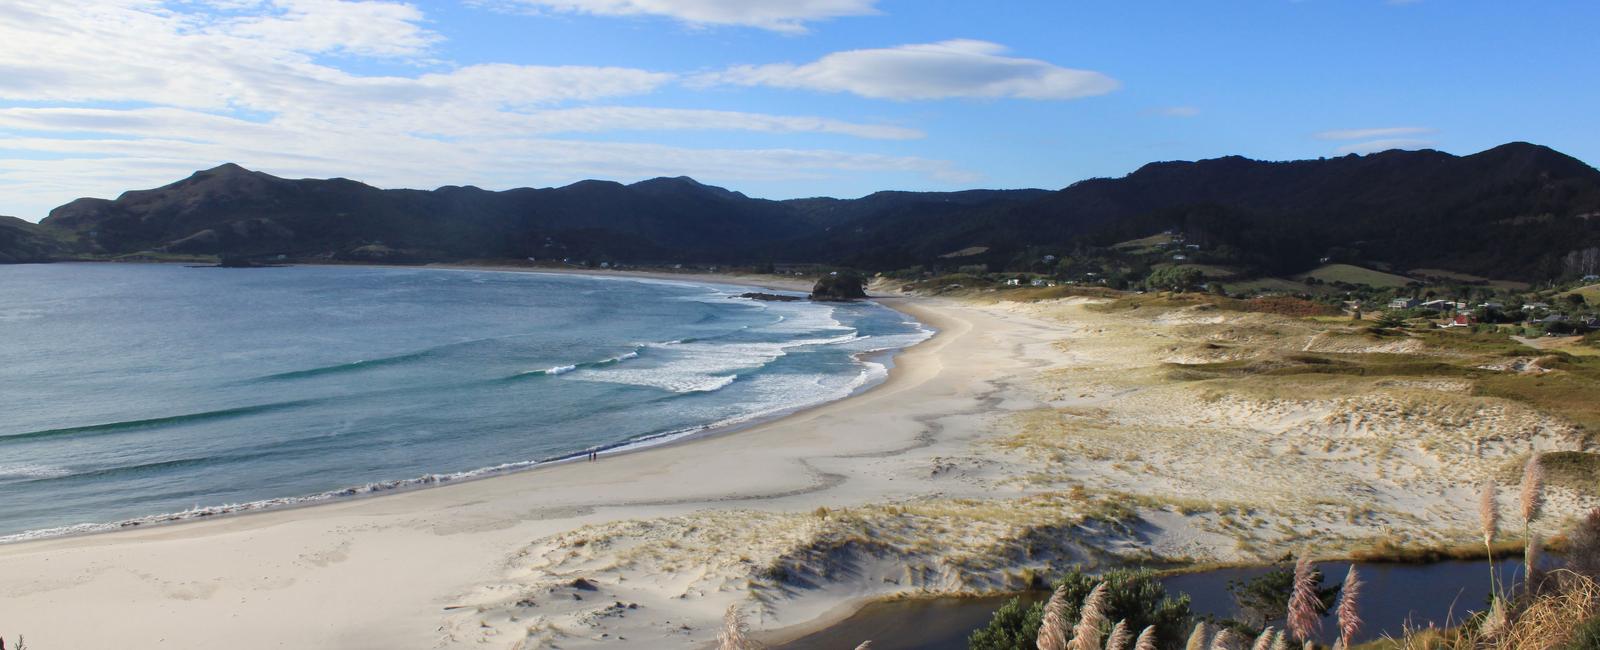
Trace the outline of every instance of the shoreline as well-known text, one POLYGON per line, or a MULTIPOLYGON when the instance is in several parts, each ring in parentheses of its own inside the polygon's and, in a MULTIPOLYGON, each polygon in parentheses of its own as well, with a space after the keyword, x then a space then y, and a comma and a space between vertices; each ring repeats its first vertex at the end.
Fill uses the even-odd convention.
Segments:
MULTIPOLYGON (((724 421, 566 453, 543 459, 518 460, 455 472, 429 474, 337 488, 313 494, 268 498, 248 502, 199 506, 189 510, 151 514, 107 522, 87 522, 0 535, 0 547, 71 538, 106 535, 127 531, 184 525, 202 521, 316 507, 353 500, 370 499, 525 473, 581 461, 592 450, 599 459, 646 452, 655 448, 689 444, 701 440, 731 435, 860 396, 891 382, 897 369, 893 359, 906 351, 934 339, 940 332, 904 309, 894 306, 905 299, 872 296, 868 301, 911 318, 929 337, 910 346, 861 352, 851 355, 858 363, 871 364, 874 357, 883 359, 884 377, 875 381, 870 379, 839 398, 750 416, 740 421, 724 421)), ((303 264, 294 266, 328 267, 411 268, 486 272, 573 275, 612 280, 670 281, 699 286, 723 285, 785 291, 804 291, 782 282, 782 277, 717 275, 637 271, 597 271, 446 264, 415 266, 383 265, 321 265, 303 264)))
MULTIPOLYGON (((0 607, 34 643, 59 647, 99 646, 112 640, 159 634, 173 647, 214 647, 223 633, 240 648, 239 635, 247 627, 273 639, 282 620, 315 621, 298 640, 308 647, 373 647, 377 638, 392 647, 418 647, 461 592, 499 580, 501 558, 531 540, 591 523, 679 513, 702 508, 790 507, 782 504, 832 494, 845 479, 817 466, 825 459, 855 455, 900 455, 919 446, 914 430, 881 431, 838 444, 823 442, 834 428, 818 429, 818 421, 855 420, 849 413, 878 413, 940 374, 940 352, 972 327, 945 307, 901 299, 880 301, 938 332, 933 337, 898 351, 884 380, 843 398, 735 429, 608 456, 602 463, 556 463, 475 480, 381 493, 382 498, 350 498, 179 522, 0 545, 0 607), (258 619, 251 608, 222 607, 215 592, 257 594, 250 601, 280 589, 311 592, 275 606, 293 610, 258 619), (127 611, 95 633, 65 622, 82 605, 127 611), (314 603, 367 602, 342 613, 334 625, 314 603), (450 565, 449 571, 418 571, 411 558, 418 554, 433 558, 420 566, 450 565), (332 577, 359 563, 361 578, 332 577), (194 616, 216 618, 217 625, 193 625, 194 616), (228 619, 253 618, 243 629, 228 619), (444 523, 463 517, 472 520, 460 526, 444 523), (168 634, 172 628, 185 628, 180 639, 168 634), (432 531, 419 540, 416 525, 432 531), (372 526, 390 531, 378 536, 372 526)), ((843 495, 846 501, 879 498, 878 486, 865 486, 866 497, 843 495)), ((894 429, 917 424, 906 416, 894 429)))

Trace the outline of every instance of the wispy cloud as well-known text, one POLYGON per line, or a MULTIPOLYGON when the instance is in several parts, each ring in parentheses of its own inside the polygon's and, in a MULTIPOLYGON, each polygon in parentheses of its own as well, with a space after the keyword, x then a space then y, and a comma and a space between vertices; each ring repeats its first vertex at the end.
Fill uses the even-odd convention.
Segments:
POLYGON ((807 23, 833 18, 876 14, 876 0, 498 0, 497 4, 605 16, 654 16, 671 18, 693 26, 744 26, 788 33, 804 33, 807 23))
POLYGON ((1435 133, 1436 129, 1424 127, 1387 127, 1381 128, 1331 130, 1315 133, 1314 137, 1324 140, 1352 140, 1382 138, 1392 138, 1400 136, 1419 135, 1435 133))
POLYGON ((1182 118, 1193 117, 1199 115, 1201 111, 1197 108, 1192 106, 1172 106, 1148 110, 1148 114, 1166 117, 1182 118))
POLYGON ((702 85, 726 84, 801 89, 828 92, 845 92, 871 98, 903 100, 925 100, 951 98, 1016 98, 1040 100, 1066 100, 1105 94, 1120 88, 1120 82, 1099 72, 1061 67, 1044 61, 1006 56, 1007 47, 986 41, 959 39, 927 44, 836 52, 806 64, 777 64, 740 66, 695 78, 693 82, 702 85))
POLYGON ((1337 152, 1341 154, 1365 154, 1396 149, 1404 149, 1409 150, 1427 148, 1437 143, 1429 140, 1396 138, 1398 139, 1381 139, 1359 142, 1345 145, 1338 147, 1337 152))
POLYGON ((947 161, 808 147, 702 148, 580 138, 581 134, 707 131, 825 135, 858 139, 900 140, 924 137, 918 129, 821 117, 704 109, 608 105, 643 98, 682 79, 677 73, 621 67, 516 65, 492 62, 461 66, 435 60, 439 35, 426 28, 427 18, 413 5, 377 0, 203 0, 165 4, 144 0, 9 0, 0 20, 0 103, 4 155, 0 160, 0 212, 35 218, 72 198, 164 183, 191 170, 229 160, 287 176, 353 176, 385 186, 427 187, 440 182, 474 182, 488 187, 562 183, 588 176, 625 179, 660 174, 693 174, 720 181, 794 179, 877 172, 949 181, 971 177, 947 161), (382 59, 411 74, 366 75, 339 66, 350 57, 382 59))

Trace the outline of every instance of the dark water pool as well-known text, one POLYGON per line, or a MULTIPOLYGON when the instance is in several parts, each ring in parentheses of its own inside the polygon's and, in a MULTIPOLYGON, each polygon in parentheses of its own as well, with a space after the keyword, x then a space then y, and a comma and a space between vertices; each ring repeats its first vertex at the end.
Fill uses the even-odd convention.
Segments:
MULTIPOLYGON (((1460 621, 1467 612, 1484 609, 1488 597, 1490 563, 1484 561, 1426 564, 1361 564, 1358 568, 1364 583, 1361 602, 1365 628, 1359 641, 1399 635, 1407 626, 1447 625, 1460 621)), ((964 650, 970 633, 986 625, 993 611, 1003 605, 1009 597, 951 598, 874 603, 834 626, 783 645, 780 650, 851 648, 870 639, 874 650, 964 650)), ((1238 567, 1169 576, 1162 580, 1170 594, 1190 594, 1192 610, 1199 616, 1229 617, 1236 614, 1233 599, 1227 589, 1228 583, 1265 574, 1271 567, 1238 567)), ((1522 576, 1519 561, 1498 561, 1495 568, 1503 584, 1511 584, 1522 576)), ((1318 563, 1328 585, 1342 580, 1351 564, 1346 562, 1318 563)), ((1324 621, 1325 642, 1332 642, 1334 621, 1332 616, 1324 621)), ((1047 597, 1043 592, 1022 595, 1034 600, 1047 597)))

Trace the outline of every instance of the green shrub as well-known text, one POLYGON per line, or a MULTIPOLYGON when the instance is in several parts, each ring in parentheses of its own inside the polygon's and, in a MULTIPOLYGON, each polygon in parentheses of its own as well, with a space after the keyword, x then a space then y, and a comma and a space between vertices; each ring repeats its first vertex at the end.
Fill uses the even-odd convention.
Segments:
MULTIPOLYGON (((1109 632, 1109 625, 1125 619, 1135 634, 1152 625, 1156 626, 1159 643, 1163 647, 1180 647, 1190 620, 1189 598, 1186 594, 1170 599, 1160 581, 1148 570, 1112 570, 1098 576, 1086 574, 1075 568, 1056 583, 1057 587, 1066 585, 1067 620, 1076 621, 1083 600, 1095 586, 1103 582, 1107 584, 1108 626, 1103 632, 1109 632)), ((995 612, 988 626, 975 632, 969 640, 971 650, 1034 650, 1038 629, 1042 620, 1043 602, 1023 605, 1021 598, 1014 598, 995 612)))
POLYGON ((1580 624, 1575 630, 1571 639, 1563 646, 1563 650, 1600 650, 1600 616, 1580 624))

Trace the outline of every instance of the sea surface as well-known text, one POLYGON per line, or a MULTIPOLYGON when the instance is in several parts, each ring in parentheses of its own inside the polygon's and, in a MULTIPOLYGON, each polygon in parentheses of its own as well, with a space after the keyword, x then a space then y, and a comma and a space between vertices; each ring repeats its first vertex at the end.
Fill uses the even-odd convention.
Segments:
POLYGON ((930 332, 901 313, 870 303, 763 302, 737 298, 741 287, 567 275, 360 267, 190 268, 173 265, 59 264, 0 266, 0 541, 97 530, 364 494, 524 468, 536 463, 666 441, 774 416, 849 395, 885 377, 888 353, 928 338, 930 332))

